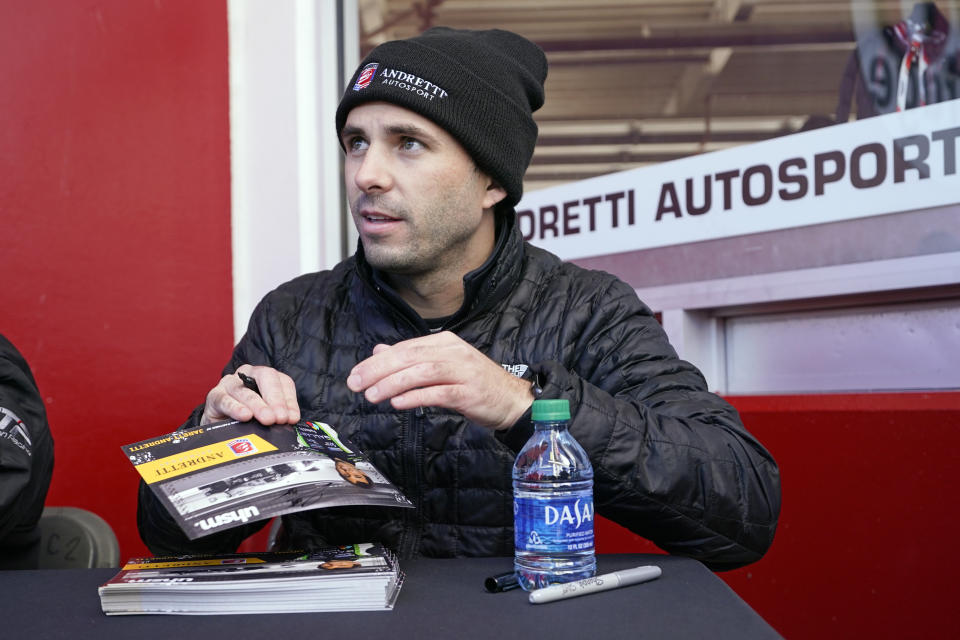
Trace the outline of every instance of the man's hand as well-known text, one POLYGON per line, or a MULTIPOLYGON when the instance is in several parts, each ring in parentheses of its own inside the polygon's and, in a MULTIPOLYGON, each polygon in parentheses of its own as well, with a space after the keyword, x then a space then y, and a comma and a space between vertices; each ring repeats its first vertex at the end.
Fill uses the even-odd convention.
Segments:
POLYGON ((473 422, 497 430, 510 428, 534 402, 530 383, 514 376, 453 333, 442 332, 401 342, 391 346, 380 344, 374 348, 373 355, 355 366, 347 380, 348 387, 355 392, 363 392, 368 402, 379 403, 388 400, 394 408, 402 410, 425 406, 443 407, 454 410, 473 422))
POLYGON ((225 375, 217 385, 208 393, 200 424, 229 419, 244 421, 255 419, 263 425, 296 423, 301 419, 294 382, 289 376, 270 367, 246 365, 240 365, 237 371, 253 378, 257 383, 260 393, 247 388, 239 376, 235 374, 225 375))

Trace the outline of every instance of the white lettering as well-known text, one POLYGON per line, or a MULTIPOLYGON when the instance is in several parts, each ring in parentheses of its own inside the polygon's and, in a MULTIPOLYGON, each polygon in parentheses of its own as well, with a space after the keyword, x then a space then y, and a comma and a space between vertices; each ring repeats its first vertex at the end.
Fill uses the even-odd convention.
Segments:
POLYGON ((549 505, 545 505, 544 510, 544 525, 551 526, 560 523, 564 523, 572 526, 575 528, 580 528, 584 522, 593 522, 593 507, 592 500, 581 503, 579 498, 573 506, 572 511, 570 505, 563 505, 562 509, 549 505))
POLYGON ((407 91, 411 91, 423 97, 432 101, 436 98, 442 99, 448 96, 447 92, 435 84, 414 74, 393 69, 384 69, 380 74, 381 82, 388 86, 394 86, 407 91))
POLYGON ((551 525, 556 524, 559 518, 559 514, 558 510, 554 507, 547 505, 545 508, 545 525, 551 525))
POLYGON ((567 260, 636 251, 694 242, 956 204, 957 179, 960 174, 960 125, 956 118, 956 100, 771 140, 608 175, 528 193, 517 207, 518 224, 525 238, 567 260))
POLYGON ((240 509, 235 511, 227 512, 195 522, 194 526, 199 526, 204 532, 236 521, 245 522, 253 517, 259 516, 260 512, 256 506, 249 507, 240 509))
POLYGON ((593 505, 592 500, 583 504, 582 512, 578 513, 578 529, 582 522, 587 521, 593 522, 593 505))

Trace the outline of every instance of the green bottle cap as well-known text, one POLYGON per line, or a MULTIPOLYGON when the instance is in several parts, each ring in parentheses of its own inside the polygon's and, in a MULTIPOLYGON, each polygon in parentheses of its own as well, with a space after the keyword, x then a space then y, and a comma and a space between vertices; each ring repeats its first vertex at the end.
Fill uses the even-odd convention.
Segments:
POLYGON ((533 401, 532 412, 532 421, 548 421, 569 420, 570 416, 569 401, 566 399, 539 399, 533 401))

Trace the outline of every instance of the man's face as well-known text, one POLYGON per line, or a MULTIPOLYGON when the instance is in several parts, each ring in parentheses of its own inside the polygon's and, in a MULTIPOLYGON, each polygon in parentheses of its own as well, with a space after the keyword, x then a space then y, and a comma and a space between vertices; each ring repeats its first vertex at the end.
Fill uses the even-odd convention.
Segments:
POLYGON ((370 485, 371 482, 368 476, 354 465, 348 462, 336 459, 335 464, 336 471, 347 481, 355 485, 359 484, 370 485))
POLYGON ((506 194, 480 171, 459 143, 442 128, 420 115, 389 103, 376 102, 359 105, 349 113, 341 136, 346 153, 345 182, 354 221, 358 230, 368 262, 386 272, 413 277, 424 276, 450 269, 464 273, 481 265, 492 250, 494 230, 492 207, 506 194))

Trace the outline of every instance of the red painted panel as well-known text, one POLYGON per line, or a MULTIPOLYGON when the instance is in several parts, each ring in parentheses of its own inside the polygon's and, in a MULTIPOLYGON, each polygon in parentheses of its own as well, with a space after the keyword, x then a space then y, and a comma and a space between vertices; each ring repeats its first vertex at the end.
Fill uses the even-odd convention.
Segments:
POLYGON ((771 553, 757 565, 723 575, 730 585, 782 633, 791 638, 854 638, 953 637, 952 609, 957 591, 953 575, 952 536, 958 529, 960 518, 950 491, 960 472, 960 392, 812 396, 772 398, 732 398, 752 431, 768 446, 782 467, 783 508, 779 529, 771 553))
MULTIPOLYGON (((780 464, 784 505, 773 547, 764 559, 744 569, 719 574, 762 616, 787 638, 953 638, 952 609, 958 591, 953 573, 953 536, 960 527, 960 517, 951 490, 960 474, 960 393, 956 392, 747 397, 730 397, 750 430, 768 447, 780 464)), ((605 552, 650 551, 650 543, 610 523, 597 522, 598 549, 605 552)))
POLYGON ((87 507, 105 517, 119 535, 123 557, 145 551, 135 531, 136 474, 121 455, 119 446, 175 428, 216 380, 232 346, 228 84, 226 3, 185 0, 100 0, 94 3, 69 0, 17 0, 5 3, 0 28, 0 114, 0 208, 3 267, 0 330, 18 345, 32 366, 46 402, 55 442, 55 472, 47 504, 87 507))

